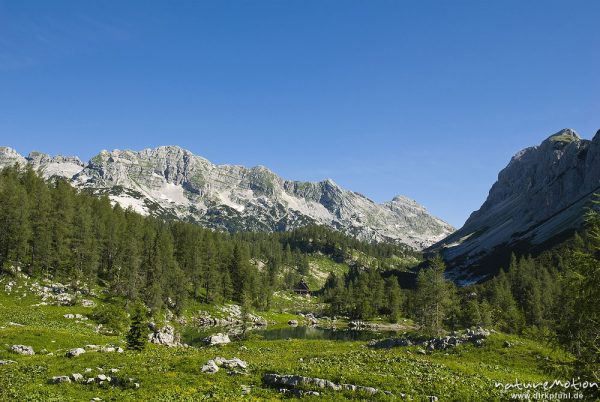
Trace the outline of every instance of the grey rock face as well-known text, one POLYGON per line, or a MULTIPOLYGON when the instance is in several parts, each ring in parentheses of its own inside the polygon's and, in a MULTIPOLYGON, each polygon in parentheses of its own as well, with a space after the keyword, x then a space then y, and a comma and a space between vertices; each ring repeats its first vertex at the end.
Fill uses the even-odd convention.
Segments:
POLYGON ((25 159, 9 148, 0 148, 0 167, 16 162, 30 164, 48 177, 59 176, 67 178, 76 186, 100 194, 108 194, 111 200, 125 208, 130 207, 139 213, 178 218, 197 222, 209 227, 231 231, 247 230, 268 232, 289 230, 313 223, 325 225, 366 241, 389 241, 406 244, 416 249, 421 249, 443 238, 454 230, 450 225, 428 214, 426 210, 414 201, 400 196, 385 204, 377 204, 360 194, 343 189, 330 180, 315 183, 284 180, 263 166, 251 168, 229 165, 216 165, 179 147, 165 146, 138 152, 126 151, 102 151, 85 166, 76 158, 54 157, 39 153, 32 153, 25 159))
POLYGON ((3 167, 7 166, 11 166, 15 164, 24 165, 27 163, 26 159, 13 149, 8 147, 0 147, 0 166, 3 167))
POLYGON ((478 270, 478 262, 501 247, 514 248, 519 244, 527 244, 527 249, 555 238, 564 232, 580 228, 583 222, 584 212, 594 193, 600 191, 600 130, 591 141, 582 139, 573 130, 565 129, 549 137, 538 146, 526 148, 515 155, 505 169, 499 173, 497 182, 492 186, 487 199, 478 211, 474 211, 462 228, 430 248, 441 251, 450 268, 450 272, 456 279, 469 283, 485 278, 485 274, 478 270))
POLYGON ((152 333, 148 335, 148 339, 151 343, 164 345, 169 346, 180 346, 180 339, 178 333, 177 335, 173 326, 167 325, 160 329, 157 329, 152 333))

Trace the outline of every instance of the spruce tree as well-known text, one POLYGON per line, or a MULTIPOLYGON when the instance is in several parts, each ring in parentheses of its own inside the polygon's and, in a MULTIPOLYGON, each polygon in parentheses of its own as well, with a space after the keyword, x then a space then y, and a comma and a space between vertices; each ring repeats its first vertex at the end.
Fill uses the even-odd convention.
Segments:
POLYGON ((401 290, 397 279, 395 276, 391 276, 385 280, 385 292, 387 303, 388 317, 389 321, 393 323, 397 322, 401 314, 402 296, 401 290))
POLYGON ((444 276, 445 265, 441 257, 436 255, 433 259, 429 261, 429 267, 421 270, 418 275, 417 280, 417 288, 414 301, 416 318, 423 332, 429 335, 439 335, 443 330, 444 319, 448 310, 448 306, 450 301, 450 287, 444 276))
POLYGON ((148 339, 148 328, 146 307, 140 301, 133 306, 131 317, 131 323, 130 328, 126 337, 127 345, 128 349, 137 351, 141 351, 145 349, 148 339))

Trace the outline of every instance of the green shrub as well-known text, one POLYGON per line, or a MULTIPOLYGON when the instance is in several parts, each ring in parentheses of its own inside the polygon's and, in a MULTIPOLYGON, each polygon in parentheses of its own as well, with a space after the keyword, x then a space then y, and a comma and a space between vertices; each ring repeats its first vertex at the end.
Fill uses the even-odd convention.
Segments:
POLYGON ((91 318, 103 326, 111 332, 118 334, 122 334, 128 328, 129 318, 124 308, 120 306, 112 304, 102 304, 95 308, 92 313, 91 318))

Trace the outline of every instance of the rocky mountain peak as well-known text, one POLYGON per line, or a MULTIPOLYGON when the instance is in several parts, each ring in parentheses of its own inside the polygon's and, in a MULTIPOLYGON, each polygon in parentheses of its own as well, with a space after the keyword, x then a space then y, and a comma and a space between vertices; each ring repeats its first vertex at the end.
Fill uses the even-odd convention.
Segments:
POLYGON ((16 163, 24 165, 26 162, 25 158, 18 153, 15 149, 8 147, 0 147, 0 166, 6 166, 13 165, 16 163))
POLYGON ((392 199, 391 203, 405 204, 408 205, 415 205, 415 206, 419 205, 415 200, 410 198, 403 195, 397 195, 392 199))
POLYGON ((544 142, 562 142, 569 143, 575 141, 580 141, 581 137, 577 133, 576 131, 569 128, 566 128, 548 137, 544 142))
POLYGON ((83 169, 84 165, 83 163, 77 156, 65 156, 59 155, 52 157, 48 154, 36 151, 31 151, 25 159, 31 164, 35 167, 39 167, 54 163, 58 164, 62 163, 67 164, 65 163, 73 164, 79 166, 83 169))

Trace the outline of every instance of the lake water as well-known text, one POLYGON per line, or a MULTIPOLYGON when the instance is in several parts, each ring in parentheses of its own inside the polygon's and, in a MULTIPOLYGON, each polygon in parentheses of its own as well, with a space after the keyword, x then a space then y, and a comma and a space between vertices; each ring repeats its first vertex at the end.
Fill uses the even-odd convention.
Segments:
MULTIPOLYGON (((249 337, 256 337, 267 340, 303 339, 308 340, 325 340, 348 341, 368 341, 374 339, 379 339, 399 336, 401 333, 390 331, 372 331, 366 330, 336 329, 302 326, 292 327, 275 328, 254 329, 245 333, 229 336, 233 339, 243 339, 249 337)), ((202 339, 210 335, 220 332, 226 333, 232 328, 219 328, 216 327, 208 329, 191 329, 181 334, 184 342, 193 346, 202 344, 202 339)))

